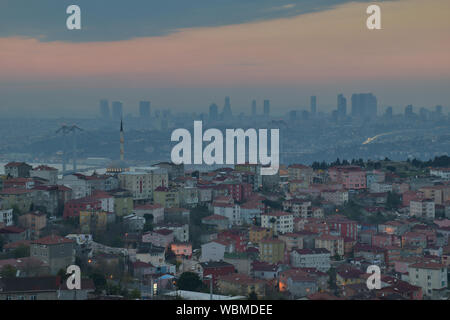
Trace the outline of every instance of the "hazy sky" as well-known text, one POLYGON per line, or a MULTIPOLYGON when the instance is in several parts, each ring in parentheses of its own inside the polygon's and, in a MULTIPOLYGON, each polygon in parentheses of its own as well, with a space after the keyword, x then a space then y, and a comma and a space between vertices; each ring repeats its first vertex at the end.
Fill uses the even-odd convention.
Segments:
POLYGON ((367 1, 323 0, 286 1, 276 0, 225 0, 108 1, 104 0, 72 1, 48 0, 44 1, 0 0, 0 108, 4 115, 92 115, 98 113, 98 99, 120 100, 124 102, 125 113, 136 113, 139 99, 152 100, 152 108, 170 108, 174 111, 186 110, 205 111, 212 101, 222 107, 224 96, 230 95, 234 113, 249 112, 252 98, 257 100, 261 112, 263 99, 271 99, 273 113, 308 106, 309 95, 318 95, 319 110, 328 111, 335 106, 337 93, 343 93, 349 98, 352 92, 373 92, 378 98, 380 107, 387 105, 402 106, 411 103, 418 107, 450 104, 450 0, 412 0, 378 1, 382 11, 382 30, 368 30, 365 25, 367 1), (82 31, 67 31, 65 8, 70 4, 79 4, 82 11, 82 31))

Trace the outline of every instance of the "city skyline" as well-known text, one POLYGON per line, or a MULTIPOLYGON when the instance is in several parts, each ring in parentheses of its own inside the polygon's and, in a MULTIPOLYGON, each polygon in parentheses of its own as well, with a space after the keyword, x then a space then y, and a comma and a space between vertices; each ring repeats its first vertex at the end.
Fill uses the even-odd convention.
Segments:
MULTIPOLYGON (((125 109, 137 110, 139 100, 151 100, 153 109, 170 109, 174 111, 204 112, 212 102, 218 103, 225 96, 230 96, 235 107, 247 113, 252 100, 270 100, 272 114, 283 113, 302 107, 309 108, 309 96, 317 96, 317 111, 330 111, 336 107, 336 94, 343 93, 347 97, 355 92, 372 92, 377 96, 380 107, 391 106, 402 108, 407 105, 432 108, 438 104, 447 108, 450 95, 446 89, 450 82, 449 43, 450 23, 446 16, 450 5, 447 1, 437 0, 433 7, 422 0, 379 1, 382 12, 382 30, 366 30, 365 25, 367 2, 321 1, 315 6, 301 1, 281 2, 279 7, 268 6, 270 2, 263 2, 258 10, 249 5, 240 15, 232 11, 228 17, 214 24, 204 17, 219 9, 236 9, 234 1, 224 8, 215 3, 203 8, 195 25, 191 11, 186 11, 186 17, 175 26, 166 26, 154 21, 155 33, 149 32, 147 23, 141 28, 128 28, 121 33, 120 27, 114 28, 111 36, 96 32, 105 21, 89 18, 98 16, 98 10, 81 1, 85 30, 78 37, 55 22, 62 4, 53 8, 48 0, 39 11, 31 4, 23 17, 13 24, 10 18, 3 21, 0 36, 0 86, 0 110, 7 116, 79 116, 96 114, 99 98, 123 101, 125 109), (38 29, 40 36, 32 32, 37 22, 28 15, 32 9, 36 9, 39 17, 49 10, 53 18, 38 29), (91 33, 93 37, 88 39, 82 36, 91 33)), ((17 19, 19 12, 12 6, 1 11, 17 19)), ((117 6, 108 9, 117 18, 117 6)), ((66 16, 63 9, 60 18, 63 22, 66 16)), ((170 10, 161 4, 160 11, 170 10)), ((139 2, 136 7, 148 8, 139 2)), ((173 23, 177 14, 168 23, 173 23)))

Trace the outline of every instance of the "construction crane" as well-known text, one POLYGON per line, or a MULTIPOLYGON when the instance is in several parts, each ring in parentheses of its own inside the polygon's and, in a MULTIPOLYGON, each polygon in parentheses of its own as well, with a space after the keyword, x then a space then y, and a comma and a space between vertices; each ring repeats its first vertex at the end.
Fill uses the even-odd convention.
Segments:
POLYGON ((76 131, 84 131, 76 125, 75 124, 71 125, 62 124, 62 125, 56 132, 56 134, 62 133, 63 137, 63 154, 62 158, 63 164, 63 168, 62 173, 65 174, 66 172, 66 166, 68 158, 67 149, 67 135, 71 133, 73 138, 72 142, 73 146, 72 156, 73 164, 73 171, 77 170, 76 158, 77 160, 77 148, 76 131))

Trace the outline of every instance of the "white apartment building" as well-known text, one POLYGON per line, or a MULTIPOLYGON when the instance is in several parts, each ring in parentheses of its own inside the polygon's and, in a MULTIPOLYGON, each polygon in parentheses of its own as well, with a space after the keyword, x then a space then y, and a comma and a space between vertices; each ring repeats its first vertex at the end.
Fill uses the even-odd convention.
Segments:
POLYGON ((0 210, 0 224, 2 224, 5 226, 12 226, 13 224, 13 209, 9 209, 5 210, 0 210))
POLYGON ((227 218, 230 222, 231 224, 236 225, 241 225, 242 223, 241 217, 240 206, 236 204, 224 203, 219 202, 215 202, 213 206, 214 214, 223 216, 227 218))
POLYGON ((328 250, 333 257, 337 255, 341 256, 341 258, 344 254, 344 240, 342 237, 324 234, 319 237, 318 236, 315 240, 315 248, 324 248, 328 250))
POLYGON ((443 168, 437 169, 437 168, 435 169, 430 169, 430 175, 439 177, 446 180, 450 180, 450 168, 443 168))
POLYGON ((370 184, 370 192, 373 193, 379 193, 392 192, 392 185, 390 184, 374 182, 370 184))
POLYGON ((127 190, 131 192, 134 200, 148 200, 153 198, 153 191, 158 187, 163 186, 167 186, 168 182, 168 175, 167 170, 154 167, 144 168, 136 169, 136 171, 123 172, 118 175, 120 187, 127 190))
POLYGON ((416 199, 410 201, 410 216, 412 217, 430 219, 434 219, 435 217, 435 204, 433 200, 429 199, 416 199))
POLYGON ((342 205, 347 202, 349 198, 348 191, 344 190, 325 190, 321 192, 321 197, 325 200, 332 203, 336 205, 342 205))
POLYGON ((30 177, 36 177, 41 178, 47 180, 49 185, 53 185, 57 183, 58 177, 58 169, 51 167, 43 165, 40 165, 30 170, 30 177))
POLYGON ((90 182, 86 179, 84 175, 80 174, 69 174, 71 175, 66 175, 61 178, 63 179, 58 180, 58 184, 66 186, 72 189, 72 199, 77 199, 86 197, 91 195, 92 191, 92 186, 90 182))
POLYGON ((317 248, 315 249, 295 249, 291 252, 290 257, 290 261, 292 266, 298 268, 315 268, 320 271, 327 272, 330 268, 330 260, 331 256, 330 251, 324 248, 317 248))
POLYGON ((274 234, 283 234, 293 232, 294 228, 294 217, 293 213, 287 212, 278 211, 278 212, 265 213, 261 215, 261 226, 264 228, 270 228, 274 230, 274 234))
POLYGON ((409 278, 409 283, 413 285, 419 286, 422 288, 424 296, 432 297, 436 298, 444 294, 448 284, 447 275, 447 267, 443 264, 431 262, 422 262, 414 264, 408 266, 409 278))

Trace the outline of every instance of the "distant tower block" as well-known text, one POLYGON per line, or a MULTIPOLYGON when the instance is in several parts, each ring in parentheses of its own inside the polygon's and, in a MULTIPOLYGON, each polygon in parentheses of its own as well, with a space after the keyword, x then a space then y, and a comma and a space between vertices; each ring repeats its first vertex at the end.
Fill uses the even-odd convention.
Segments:
POLYGON ((109 104, 108 100, 104 99, 102 100, 100 100, 100 115, 103 120, 109 120, 110 118, 110 113, 109 104))
POLYGON ((151 109, 150 108, 150 101, 140 101, 139 106, 139 114, 141 118, 150 118, 151 109))
POLYGON ((225 102, 222 114, 223 119, 226 120, 231 120, 232 118, 232 112, 231 108, 230 97, 226 96, 228 97, 225 97, 225 102))
POLYGON ((252 103, 251 110, 251 114, 252 116, 256 116, 257 114, 257 105, 256 100, 253 100, 252 103))
POLYGON ((270 114, 270 100, 264 100, 263 107, 263 112, 264 116, 269 116, 270 114))
POLYGON ((310 111, 312 115, 315 115, 317 111, 317 97, 315 96, 311 96, 310 99, 310 111))
POLYGON ((120 131, 120 161, 124 161, 124 140, 123 123, 121 118, 120 131))
POLYGON ((113 101, 112 104, 112 114, 113 120, 117 120, 116 121, 122 118, 123 116, 123 106, 122 102, 118 101, 113 101))

